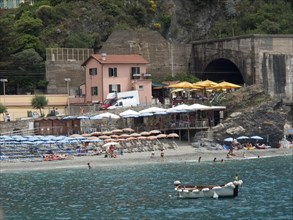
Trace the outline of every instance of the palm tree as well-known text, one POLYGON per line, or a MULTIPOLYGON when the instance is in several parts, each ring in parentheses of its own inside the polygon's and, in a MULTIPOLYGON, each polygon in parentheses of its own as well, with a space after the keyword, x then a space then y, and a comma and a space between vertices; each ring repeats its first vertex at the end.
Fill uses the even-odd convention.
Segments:
POLYGON ((33 108, 35 109, 39 109, 41 117, 44 117, 44 112, 43 114, 42 109, 48 105, 48 101, 46 97, 43 95, 37 95, 33 98, 31 103, 33 108))
POLYGON ((5 106, 1 104, 0 105, 0 114, 3 114, 3 118, 5 121, 5 117, 4 113, 8 111, 7 110, 6 106, 5 106))

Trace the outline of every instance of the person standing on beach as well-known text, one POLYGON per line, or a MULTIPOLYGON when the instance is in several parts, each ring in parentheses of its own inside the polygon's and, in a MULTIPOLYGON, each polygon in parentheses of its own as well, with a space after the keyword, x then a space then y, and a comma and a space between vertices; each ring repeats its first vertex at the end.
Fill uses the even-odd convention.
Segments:
POLYGON ((162 160, 164 160, 164 151, 162 149, 160 155, 162 160))
POLYGON ((198 163, 202 162, 201 161, 201 155, 198 159, 198 163))

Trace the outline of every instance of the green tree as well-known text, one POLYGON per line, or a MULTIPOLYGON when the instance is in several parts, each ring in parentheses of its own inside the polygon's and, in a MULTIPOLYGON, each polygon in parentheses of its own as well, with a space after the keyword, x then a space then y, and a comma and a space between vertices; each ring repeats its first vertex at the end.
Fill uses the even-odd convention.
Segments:
POLYGON ((0 105, 0 114, 3 114, 3 119, 5 119, 5 117, 4 113, 8 111, 7 110, 6 106, 5 106, 1 104, 0 105))
POLYGON ((41 117, 44 117, 44 112, 43 114, 42 109, 48 105, 48 101, 46 97, 43 95, 37 95, 32 99, 31 104, 34 109, 39 109, 41 117))

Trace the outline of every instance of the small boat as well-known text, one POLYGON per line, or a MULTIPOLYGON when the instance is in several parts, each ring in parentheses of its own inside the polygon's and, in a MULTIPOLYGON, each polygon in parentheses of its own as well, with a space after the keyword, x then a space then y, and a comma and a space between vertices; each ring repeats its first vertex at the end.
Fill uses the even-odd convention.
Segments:
POLYGON ((175 189, 178 198, 199 198, 206 197, 217 198, 230 197, 234 197, 238 196, 239 185, 240 186, 241 186, 243 182, 242 180, 235 181, 222 185, 204 185, 200 186, 200 185, 196 186, 194 185, 190 186, 186 185, 187 186, 181 185, 180 181, 176 180, 174 183, 175 187, 175 189))

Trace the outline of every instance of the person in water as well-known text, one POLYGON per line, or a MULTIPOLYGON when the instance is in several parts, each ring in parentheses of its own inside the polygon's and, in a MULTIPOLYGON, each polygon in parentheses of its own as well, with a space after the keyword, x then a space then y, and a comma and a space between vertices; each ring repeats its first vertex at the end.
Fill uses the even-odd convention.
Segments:
POLYGON ((215 160, 217 160, 216 156, 213 161, 214 162, 218 162, 215 160))
POLYGON ((201 155, 198 159, 198 163, 202 162, 201 161, 201 155))
POLYGON ((92 168, 90 164, 89 162, 88 164, 87 164, 89 169, 93 169, 92 168))

